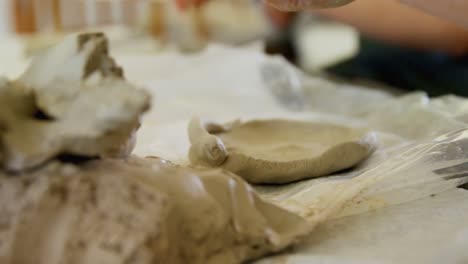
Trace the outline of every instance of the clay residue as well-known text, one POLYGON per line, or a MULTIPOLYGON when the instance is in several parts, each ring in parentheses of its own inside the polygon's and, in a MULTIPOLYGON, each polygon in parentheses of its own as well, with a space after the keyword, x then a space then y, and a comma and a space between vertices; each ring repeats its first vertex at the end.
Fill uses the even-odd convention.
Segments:
POLYGON ((144 91, 136 88, 124 79, 122 70, 108 54, 107 40, 103 34, 83 34, 68 37, 61 43, 33 61, 31 65, 19 79, 14 81, 0 80, 0 163, 8 170, 20 171, 36 167, 62 154, 66 154, 93 157, 116 157, 128 155, 133 147, 133 134, 138 127, 140 117, 149 107, 149 95, 144 91))
POLYGON ((222 167, 238 174, 253 183, 286 183, 312 177, 324 176, 340 170, 349 168, 357 164, 368 156, 374 148, 375 140, 373 134, 346 127, 323 123, 282 120, 260 120, 237 124, 223 130, 210 130, 214 125, 208 125, 196 119, 191 122, 189 130, 191 144, 190 159, 192 163, 212 167, 222 167))
POLYGON ((3 210, 0 219, 0 263, 31 263, 38 264, 73 263, 191 263, 195 264, 240 263, 284 249, 309 232, 311 227, 300 217, 265 202, 256 195, 248 184, 234 174, 218 169, 192 169, 177 167, 158 159, 146 159, 133 158, 125 160, 100 160, 88 162, 79 167, 71 164, 55 163, 39 171, 17 177, 0 176, 0 206, 3 210))
MULTIPOLYGON (((0 264, 30 264, 145 263, 196 264, 240 263, 282 250, 295 242, 313 228, 301 217, 261 200, 244 180, 229 172, 218 169, 200 169, 179 167, 156 158, 128 158, 132 145, 133 132, 138 128, 140 115, 149 108, 149 96, 125 81, 122 71, 108 54, 106 38, 101 34, 84 34, 70 37, 35 60, 25 74, 15 81, 0 79, 0 162, 3 167, 0 171, 0 264), (72 159, 64 159, 64 155, 72 155, 72 159), (121 158, 109 160, 108 156, 121 158)), ((212 130, 224 131, 231 126, 211 126, 212 130)))

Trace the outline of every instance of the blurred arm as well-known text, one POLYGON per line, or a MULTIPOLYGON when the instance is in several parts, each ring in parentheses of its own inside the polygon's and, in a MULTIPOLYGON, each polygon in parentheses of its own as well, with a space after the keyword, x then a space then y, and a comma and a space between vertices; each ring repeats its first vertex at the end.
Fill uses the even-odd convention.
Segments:
POLYGON ((200 5, 204 2, 206 2, 206 0, 176 0, 176 3, 179 8, 184 9, 189 8, 191 6, 198 6, 200 5))
MULTIPOLYGON (((415 48, 430 50, 437 50, 449 53, 455 55, 468 54, 468 31, 452 23, 400 3, 396 1, 386 0, 358 0, 348 5, 333 9, 313 10, 323 15, 354 26, 358 28, 363 34, 392 43, 415 48)), ((443 1, 439 0, 435 1, 424 0, 418 1, 412 1, 408 0, 407 2, 435 2, 440 1, 441 6, 447 5, 448 0, 443 1)), ((468 1, 457 1, 464 2, 468 8, 468 1)), ((468 9, 465 12, 468 19, 468 9)))
POLYGON ((464 0, 404 0, 400 0, 400 2, 410 5, 425 11, 431 14, 441 17, 459 24, 468 30, 468 1, 464 0))

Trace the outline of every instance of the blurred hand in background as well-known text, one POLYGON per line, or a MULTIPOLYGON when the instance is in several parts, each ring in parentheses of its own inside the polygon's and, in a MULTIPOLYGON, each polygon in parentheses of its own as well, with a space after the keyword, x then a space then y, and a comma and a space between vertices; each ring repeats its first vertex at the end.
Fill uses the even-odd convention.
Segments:
POLYGON ((206 0, 176 0, 177 6, 181 9, 183 10, 189 8, 191 6, 200 6, 202 3, 208 1, 206 0))
MULTIPOLYGON (((286 27, 295 13, 280 11, 277 7, 288 10, 305 9, 309 7, 329 6, 338 8, 320 9, 313 9, 311 12, 354 26, 363 34, 376 39, 405 47, 418 49, 439 51, 454 55, 461 55, 468 54, 468 31, 459 25, 440 17, 434 16, 397 1, 359 0, 360 1, 344 0, 333 1, 327 0, 312 0, 308 1, 288 0, 265 0, 264 2, 273 5, 265 5, 265 10, 274 24, 280 28, 286 27)), ((199 6, 211 0, 176 0, 181 9, 191 6, 199 6)))

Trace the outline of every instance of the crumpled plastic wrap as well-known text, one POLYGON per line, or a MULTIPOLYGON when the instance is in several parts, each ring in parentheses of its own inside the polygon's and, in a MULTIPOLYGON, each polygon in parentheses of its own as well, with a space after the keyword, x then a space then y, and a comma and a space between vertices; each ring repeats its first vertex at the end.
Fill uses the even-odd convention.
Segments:
POLYGON ((372 264, 400 264, 427 263, 434 264, 439 263, 462 264, 467 263, 466 248, 467 235, 466 230, 468 202, 468 196, 467 191, 458 189, 438 195, 413 202, 351 217, 342 218, 329 221, 318 227, 305 242, 293 250, 281 256, 276 256, 256 262, 258 264, 353 264, 357 263, 372 264))
POLYGON ((266 199, 308 216, 310 220, 321 224, 306 243, 290 252, 262 260, 258 263, 341 263, 441 263, 433 261, 442 259, 447 263, 461 264, 467 262, 464 244, 468 220, 468 192, 455 187, 466 181, 464 168, 467 132, 463 129, 468 121, 468 100, 453 96, 430 99, 423 93, 418 92, 398 97, 382 92, 345 84, 338 84, 322 79, 302 76, 302 90, 298 91, 304 100, 303 111, 293 110, 279 100, 264 80, 261 69, 267 63, 282 63, 287 68, 291 67, 281 59, 265 56, 259 48, 237 49, 210 45, 203 53, 187 56, 169 52, 154 56, 122 54, 116 58, 126 70, 127 79, 150 88, 155 106, 144 118, 134 153, 141 156, 158 156, 179 164, 188 164, 187 154, 190 145, 187 134, 188 121, 195 116, 223 122, 239 118, 287 118, 305 120, 322 121, 375 130, 379 138, 380 146, 375 154, 356 169, 327 177, 305 181, 283 186, 256 186, 257 191, 266 199), (343 191, 333 200, 337 186, 343 191))
POLYGON ((467 131, 459 131, 466 126, 463 122, 468 104, 464 99, 452 96, 430 100, 424 93, 412 93, 399 98, 386 93, 345 84, 338 84, 322 79, 303 76, 301 96, 305 99, 305 109, 301 111, 287 106, 276 93, 271 91, 262 74, 262 66, 269 63, 283 63, 286 68, 291 67, 281 59, 264 55, 259 49, 237 49, 220 46, 211 46, 201 54, 185 56, 175 53, 165 53, 155 57, 133 57, 129 56, 118 58, 128 70, 127 75, 131 80, 145 84, 154 94, 155 109, 146 116, 139 134, 135 153, 142 156, 150 155, 162 157, 180 164, 188 164, 187 154, 189 147, 187 132, 188 120, 195 116, 223 122, 240 118, 265 118, 272 117, 305 120, 322 121, 375 130, 379 137, 380 148, 372 157, 356 169, 324 178, 315 179, 282 186, 256 186, 257 191, 265 198, 308 217, 314 223, 324 223, 325 228, 336 221, 342 221, 347 229, 353 230, 354 221, 363 222, 355 232, 343 233, 338 229, 320 235, 321 239, 335 239, 334 244, 322 246, 328 250, 314 255, 314 248, 321 245, 317 240, 312 246, 302 247, 292 255, 263 261, 267 263, 367 263, 425 263, 424 252, 425 240, 412 240, 405 244, 397 239, 399 234, 407 232, 422 232, 421 227, 410 223, 418 220, 423 226, 436 228, 452 221, 457 224, 449 234, 441 230, 429 235, 442 241, 454 239, 457 228, 466 223, 467 212, 459 213, 460 206, 454 201, 468 199, 468 192, 454 188, 467 180, 465 176, 456 176, 457 171, 465 174, 463 150, 466 146, 467 131), (366 218, 362 213, 373 219, 375 214, 391 215, 406 225, 392 227, 391 220, 376 216, 372 224, 375 231, 372 240, 389 240, 382 252, 394 246, 398 249, 414 248, 414 256, 408 257, 411 253, 390 258, 388 254, 374 262, 380 256, 362 249, 357 256, 347 249, 350 244, 369 243, 365 235, 366 218), (433 220, 427 217, 406 215, 406 211, 400 208, 419 209, 422 215, 432 210, 432 195, 441 193, 447 201, 447 214, 433 220), (443 155, 448 149, 454 155, 448 159, 443 155), (455 131, 459 133, 446 136, 441 135, 455 131), (397 247, 399 243, 408 247, 397 247), (388 206, 403 204, 392 208, 388 206), (380 208, 374 213, 369 211, 380 208), (168 64, 174 65, 169 70, 168 64))

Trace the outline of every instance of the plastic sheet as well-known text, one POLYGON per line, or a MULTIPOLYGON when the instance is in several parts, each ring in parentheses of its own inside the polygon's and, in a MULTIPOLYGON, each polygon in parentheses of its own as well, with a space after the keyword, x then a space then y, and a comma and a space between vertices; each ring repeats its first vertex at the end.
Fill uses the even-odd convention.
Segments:
POLYGON ((335 177, 319 184, 307 185, 303 183, 298 184, 300 187, 288 193, 269 192, 264 190, 264 196, 282 206, 300 214, 314 222, 320 222, 330 218, 336 218, 361 213, 391 205, 404 203, 426 197, 446 191, 468 182, 468 129, 443 135, 432 141, 403 147, 396 153, 389 158, 373 167, 365 168, 356 176, 351 178, 335 177))
MULTIPOLYGON (((368 98, 378 97, 379 93, 354 90, 339 91, 335 89, 328 99, 317 97, 317 93, 310 93, 319 104, 308 102, 310 107, 335 107, 345 103, 337 109, 343 114, 361 118, 366 122, 369 129, 384 131, 405 138, 408 143, 389 149, 382 145, 379 153, 358 170, 336 177, 326 179, 304 181, 285 187, 258 187, 259 192, 266 198, 307 218, 314 225, 330 219, 361 213, 389 206, 413 201, 449 190, 468 182, 468 148, 468 130, 464 129, 465 124, 451 118, 444 110, 448 104, 443 100, 431 104, 429 98, 423 93, 414 93, 397 99, 381 96, 377 105, 368 98), (369 101, 361 103, 364 107, 355 112, 350 111, 364 99, 369 101), (448 132, 456 129, 463 129, 456 132, 448 132), (448 133, 433 139, 437 135, 448 133), (380 154, 381 159, 375 158, 380 154)), ((297 104, 303 97, 299 89, 294 89, 297 82, 288 81, 284 75, 289 75, 292 81, 298 73, 289 70, 287 65, 283 65, 283 74, 270 74, 270 80, 264 83, 284 106, 289 108, 293 98, 297 104)), ((281 67, 280 63, 272 61, 262 65, 263 73, 265 68, 272 70, 275 65, 278 72, 281 67)), ((327 91, 322 87, 315 90, 327 91)), ((460 116, 463 111, 458 107, 460 116)))
POLYGON ((280 256, 274 256, 258 261, 258 264, 351 264, 357 263, 374 264, 433 264, 437 263, 456 264, 466 264, 466 224, 468 220, 468 192, 460 189, 421 199, 417 201, 353 216, 328 221, 318 226, 308 239, 290 251, 280 256))
MULTIPOLYGON (((353 233, 333 232, 321 235, 321 239, 337 239, 332 246, 322 244, 328 249, 333 248, 337 252, 328 251, 328 255, 310 255, 323 245, 317 240, 313 247, 306 247, 289 258, 289 263, 365 263, 372 253, 362 251, 360 256, 348 255, 350 243, 365 242, 366 212, 375 209, 382 209, 368 215, 393 213, 393 217, 406 217, 407 211, 396 212, 397 204, 421 211, 421 215, 427 214, 432 200, 426 201, 423 208, 418 208, 418 202, 408 202, 440 193, 449 197, 446 210, 451 213, 434 220, 426 219, 425 226, 441 224, 445 221, 463 221, 452 217, 467 218, 468 214, 458 212, 458 203, 449 199, 460 199, 451 194, 459 184, 466 181, 466 177, 441 169, 450 168, 465 172, 463 167, 452 167, 466 162, 463 153, 467 146, 465 124, 462 117, 468 112, 468 103, 465 99, 453 97, 430 99, 423 93, 414 93, 401 97, 395 97, 387 93, 300 75, 302 85, 301 89, 281 89, 281 85, 290 82, 294 83, 295 77, 278 78, 279 93, 272 93, 271 87, 264 79, 262 68, 267 63, 280 64, 291 69, 289 64, 279 59, 266 56, 257 48, 237 49, 211 45, 204 53, 186 57, 176 53, 166 53, 156 57, 121 57, 129 78, 145 85, 154 93, 153 110, 144 118, 135 153, 142 156, 151 155, 169 159, 180 164, 186 164, 189 145, 186 128, 189 121, 194 115, 222 122, 237 119, 280 117, 315 121, 336 122, 342 125, 374 130, 378 136, 380 146, 373 156, 357 168, 324 178, 314 179, 283 186, 255 186, 258 192, 265 198, 305 215, 314 223, 322 223, 310 237, 320 234, 321 226, 339 221, 352 229, 358 218, 362 226, 353 233), (297 93, 289 99, 301 97, 304 102, 303 112, 288 106, 288 100, 282 102, 282 93, 297 93), (166 68, 168 64, 174 65, 170 69, 166 68), (441 137, 445 133, 453 133, 441 137)), ((388 230, 393 228, 390 223, 380 218, 373 223, 377 239, 389 239, 388 230)), ((397 248, 401 242, 396 239, 399 233, 408 233, 415 225, 400 225, 391 240, 384 246, 397 248)), ((453 233, 446 233, 442 230, 432 233, 432 237, 448 239, 456 233, 454 226, 453 233)), ((417 244, 410 244, 418 261, 423 259, 417 244)), ((376 245, 375 252, 381 253, 384 258, 393 259, 382 249, 376 245)), ((373 258, 370 263, 391 263, 384 259, 375 262, 373 258)), ((395 263, 405 263, 403 257, 395 263)), ((405 222, 414 220, 409 216, 405 222)), ((406 263, 428 263, 407 261, 406 263)))
POLYGON ((195 115, 223 122, 238 118, 279 117, 328 122, 374 130, 378 136, 380 146, 371 158, 353 170, 322 178, 299 182, 284 186, 254 186, 263 197, 306 216, 313 223, 322 223, 306 242, 289 255, 264 260, 259 263, 412 263, 428 263, 443 258, 446 263, 464 263, 465 230, 468 222, 468 191, 455 189, 459 184, 466 182, 468 143, 466 125, 468 113, 468 100, 453 96, 430 99, 423 93, 414 93, 401 97, 394 97, 384 92, 365 89, 361 87, 334 83, 324 79, 302 76, 302 89, 291 90, 304 100, 303 112, 292 111, 273 93, 262 75, 262 67, 267 63, 287 63, 264 55, 259 48, 237 49, 211 45, 203 53, 189 56, 169 52, 157 56, 121 54, 116 59, 122 63, 130 80, 147 87, 154 97, 152 110, 143 118, 135 154, 142 156, 159 156, 180 164, 186 164, 189 145, 186 128, 189 120, 195 115))
MULTIPOLYGON (((446 146, 448 142, 431 145, 434 138, 441 134, 462 129, 465 124, 447 115, 443 109, 448 104, 438 103, 438 108, 434 107, 432 102, 424 93, 416 93, 397 98, 384 93, 346 85, 335 84, 326 80, 301 76, 303 85, 302 89, 280 89, 280 94, 271 91, 271 82, 265 81, 265 65, 283 65, 290 74, 297 74, 285 61, 263 55, 256 49, 235 49, 213 46, 201 54, 187 57, 174 53, 161 55, 157 59, 143 58, 121 58, 130 71, 128 77, 141 81, 142 79, 154 94, 153 110, 146 116, 139 134, 136 151, 140 155, 154 155, 169 159, 180 164, 188 164, 187 155, 189 144, 187 139, 186 124, 193 116, 197 116, 223 122, 238 118, 271 117, 302 118, 308 120, 334 122, 350 126, 360 126, 377 132, 381 146, 372 158, 355 170, 326 178, 315 179, 281 187, 257 187, 264 197, 286 204, 301 204, 299 200, 309 201, 319 193, 324 192, 342 180, 355 177, 361 171, 368 171, 356 179, 363 179, 369 174, 381 176, 377 181, 387 188, 377 187, 373 188, 369 182, 366 187, 370 205, 360 202, 360 208, 370 209, 388 204, 395 204, 429 195, 456 187, 465 178, 447 181, 442 177, 437 177, 433 171, 460 161, 451 161, 425 164, 424 159, 429 155, 435 146, 446 146), (308 111, 299 112, 290 110, 287 106, 289 101, 285 103, 277 98, 298 99, 302 94, 308 111), (384 201, 378 202, 381 198, 377 195, 374 199, 370 199, 380 189, 386 196, 384 201), (398 190, 404 190, 406 185, 410 191, 401 196, 398 190), (401 160, 403 153, 407 153, 413 158, 401 160), (166 66, 170 61, 173 66, 169 73, 166 66), (417 184, 427 184, 427 191, 417 184), (287 91, 294 94, 291 98, 287 96, 287 91), (390 190, 394 190, 395 195, 391 196, 390 190), (290 192, 294 194, 293 198, 289 197, 290 192), (408 145, 413 145, 408 151, 408 145), (226 63, 219 64, 220 60, 226 63)), ((296 84, 295 77, 289 78, 280 76, 277 82, 272 82, 275 89, 289 83, 296 84)), ((465 148, 458 138, 451 146, 458 144, 465 148)), ((464 111, 460 110, 457 116, 462 116, 464 111)))

